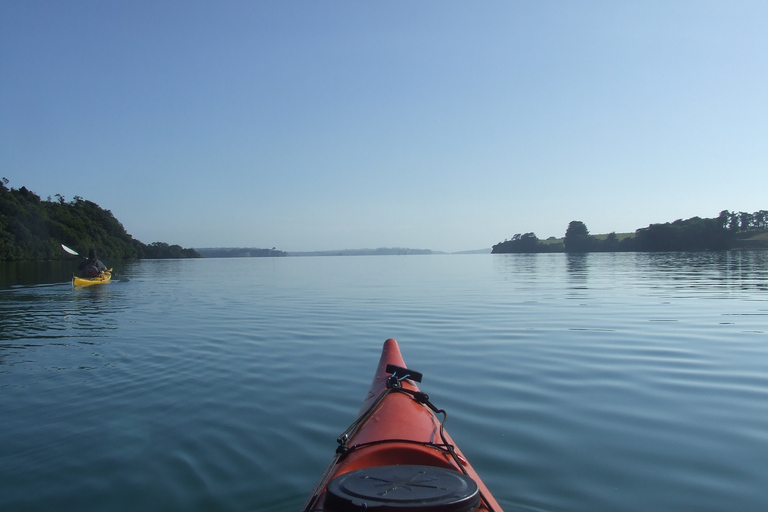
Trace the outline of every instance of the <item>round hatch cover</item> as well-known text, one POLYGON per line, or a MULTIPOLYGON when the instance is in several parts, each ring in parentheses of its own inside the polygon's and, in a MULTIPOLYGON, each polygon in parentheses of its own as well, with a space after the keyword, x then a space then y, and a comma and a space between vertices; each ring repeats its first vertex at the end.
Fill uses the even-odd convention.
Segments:
POLYGON ((469 477, 459 472, 437 467, 416 465, 395 465, 366 468, 347 473, 335 478, 328 484, 326 502, 328 508, 342 512, 353 512, 365 510, 374 510, 378 512, 402 512, 406 510, 414 510, 434 512, 471 512, 476 510, 480 503, 480 496, 477 484, 469 477))

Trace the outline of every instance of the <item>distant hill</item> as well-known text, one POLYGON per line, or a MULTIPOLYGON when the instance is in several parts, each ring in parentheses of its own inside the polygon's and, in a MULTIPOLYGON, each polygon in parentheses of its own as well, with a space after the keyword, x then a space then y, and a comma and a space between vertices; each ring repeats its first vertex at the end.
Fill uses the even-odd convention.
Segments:
POLYGON ((492 248, 487 248, 483 249, 473 250, 454 252, 450 254, 491 254, 492 250, 492 248))
POLYGON ((278 250, 274 248, 270 249, 250 248, 196 248, 195 250, 204 258, 231 258, 254 257, 284 257, 288 255, 286 252, 278 250))
POLYGON ((288 256, 361 256, 384 255, 420 255, 443 254, 443 253, 426 249, 394 248, 378 248, 376 249, 351 249, 323 251, 299 252, 289 252, 288 256))

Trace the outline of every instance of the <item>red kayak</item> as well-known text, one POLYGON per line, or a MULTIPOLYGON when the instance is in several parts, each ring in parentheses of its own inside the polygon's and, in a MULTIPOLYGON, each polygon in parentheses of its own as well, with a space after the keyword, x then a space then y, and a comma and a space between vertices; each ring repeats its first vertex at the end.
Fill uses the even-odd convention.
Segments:
POLYGON ((446 412, 436 408, 414 383, 421 381, 421 374, 406 368, 396 340, 388 339, 384 344, 378 368, 357 420, 338 438, 339 446, 336 454, 302 511, 346 512, 354 511, 403 512, 472 512, 477 511, 502 512, 501 508, 443 427, 446 412))

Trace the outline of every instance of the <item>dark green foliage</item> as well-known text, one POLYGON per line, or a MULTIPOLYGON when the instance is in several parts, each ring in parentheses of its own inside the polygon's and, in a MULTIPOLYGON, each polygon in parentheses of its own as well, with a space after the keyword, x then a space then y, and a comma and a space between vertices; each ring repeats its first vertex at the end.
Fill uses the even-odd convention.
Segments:
POLYGON ((61 249, 62 243, 84 254, 91 248, 96 248, 101 259, 111 260, 162 257, 200 257, 192 250, 173 246, 167 251, 158 251, 134 239, 108 209, 104 210, 96 204, 77 196, 68 203, 58 193, 55 200, 41 200, 39 196, 24 187, 18 189, 6 188, 8 180, 4 179, 0 185, 0 260, 10 261, 33 260, 55 260, 72 258, 61 249), (167 254, 159 256, 148 255, 167 254))
POLYGON ((606 237, 602 244, 603 249, 608 252, 615 252, 619 250, 620 244, 619 238, 615 232, 610 232, 606 237))
POLYGON ((671 223, 655 224, 636 230, 634 237, 619 239, 615 232, 609 234, 603 239, 590 235, 586 225, 580 221, 573 221, 569 223, 562 245, 540 243, 532 233, 517 235, 511 239, 493 246, 493 253, 542 252, 608 252, 631 251, 643 252, 728 250, 737 247, 762 247, 766 244, 759 240, 744 240, 768 229, 768 211, 762 210, 751 214, 742 212, 734 213, 724 210, 715 218, 705 218, 695 217, 685 220, 677 220, 671 223))
POLYGON ((672 223, 654 224, 637 230, 634 245, 635 250, 658 252, 659 251, 691 251, 714 250, 725 250, 731 247, 733 240, 733 232, 723 227, 720 219, 702 219, 697 217, 686 220, 678 220, 672 223))
POLYGON ((161 242, 154 242, 144 247, 144 252, 143 257, 150 259, 168 259, 191 258, 198 258, 203 257, 193 249, 185 249, 178 245, 171 245, 161 242))
POLYGON ((569 224, 565 234, 565 238, 581 236, 589 236, 589 231, 585 223, 581 221, 571 221, 569 224))
POLYGON ((580 221, 571 221, 566 231, 564 239, 565 252, 589 252, 597 249, 597 244, 595 239, 589 235, 589 231, 584 223, 580 221))
POLYGON ((229 258, 252 257, 283 257, 288 256, 286 252, 278 250, 273 247, 272 249, 249 248, 215 248, 197 249, 197 251, 203 258, 229 258))
POLYGON ((768 228, 768 211, 762 210, 752 213, 739 212, 739 213, 723 210, 719 215, 717 219, 720 226, 727 229, 732 232, 746 232, 762 230, 768 228))
POLYGON ((555 252, 557 246, 552 244, 542 244, 533 232, 522 234, 515 234, 511 240, 506 240, 492 247, 492 253, 528 253, 551 252, 555 252))

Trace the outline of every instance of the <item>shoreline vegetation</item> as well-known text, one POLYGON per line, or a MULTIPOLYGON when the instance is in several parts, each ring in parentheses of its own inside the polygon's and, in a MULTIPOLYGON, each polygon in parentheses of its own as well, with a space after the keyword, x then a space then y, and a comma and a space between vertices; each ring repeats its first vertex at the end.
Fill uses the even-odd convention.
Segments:
POLYGON ((111 260, 196 258, 201 257, 196 251, 161 242, 145 244, 133 238, 109 210, 105 210, 96 204, 77 196, 68 203, 63 196, 56 194, 55 199, 42 200, 38 195, 22 186, 18 189, 7 188, 8 178, 0 180, 0 261, 45 261, 69 259, 73 257, 62 250, 61 243, 84 253, 94 247, 101 258, 111 260))
MULTIPOLYGON (((398 255, 433 255, 446 253, 427 249, 389 248, 288 252, 276 249, 244 248, 185 248, 163 242, 143 243, 133 238, 111 212, 79 196, 68 202, 59 194, 44 200, 23 186, 18 189, 8 188, 8 179, 0 180, 0 261, 40 261, 65 260, 73 257, 61 250, 61 243, 84 252, 94 246, 102 258, 127 260, 141 259, 279 257, 398 255)), ((534 233, 518 234, 487 249, 460 252, 455 254, 494 253, 609 252, 660 252, 744 249, 768 249, 768 211, 763 210, 753 213, 724 211, 715 218, 694 218, 661 224, 653 224, 630 233, 592 235, 582 221, 571 221, 563 238, 538 239, 534 233)))
POLYGON ((255 257, 283 257, 288 255, 288 254, 273 247, 272 249, 249 248, 197 248, 194 250, 204 258, 232 258, 255 257))
POLYGON ((588 228, 582 221, 571 221, 563 238, 551 237, 545 240, 538 239, 534 233, 516 234, 511 238, 492 246, 492 253, 539 253, 562 252, 576 253, 599 252, 687 252, 744 249, 768 249, 768 211, 763 210, 753 213, 723 211, 715 218, 702 218, 698 217, 659 224, 652 224, 645 228, 639 228, 633 233, 590 235, 588 228))
POLYGON ((334 250, 322 251, 296 252, 289 253, 290 256, 302 257, 319 256, 366 256, 389 255, 397 255, 401 256, 412 255, 423 255, 442 254, 428 249, 415 249, 394 247, 396 248, 357 249, 334 250))

